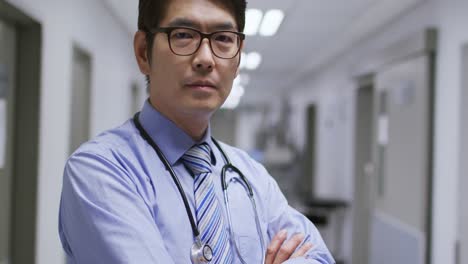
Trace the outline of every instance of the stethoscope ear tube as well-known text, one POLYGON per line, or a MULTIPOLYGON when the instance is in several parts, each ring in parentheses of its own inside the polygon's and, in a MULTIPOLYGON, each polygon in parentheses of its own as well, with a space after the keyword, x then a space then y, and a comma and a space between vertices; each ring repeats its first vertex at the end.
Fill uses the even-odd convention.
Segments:
POLYGON ((234 171, 236 173, 241 177, 243 182, 247 184, 244 185, 247 187, 249 196, 252 197, 253 197, 253 191, 245 176, 243 174, 238 168, 229 163, 225 165, 224 165, 221 172, 222 178, 222 183, 223 191, 227 190, 228 186, 226 179, 226 172, 230 170, 234 171))
POLYGON ((192 229, 194 237, 199 237, 200 233, 196 224, 193 216, 191 213, 190 207, 187 199, 179 181, 175 174, 175 173, 167 160, 157 145, 151 138, 147 133, 145 129, 144 129, 139 121, 139 111, 134 115, 133 120, 136 127, 139 131, 141 135, 153 149, 154 149, 158 156, 165 166, 166 170, 169 172, 177 187, 181 195, 192 229))

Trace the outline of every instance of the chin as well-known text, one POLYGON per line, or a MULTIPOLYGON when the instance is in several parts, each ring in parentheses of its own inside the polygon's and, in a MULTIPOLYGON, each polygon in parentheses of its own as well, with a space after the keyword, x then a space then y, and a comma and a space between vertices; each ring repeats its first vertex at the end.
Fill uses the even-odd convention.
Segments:
POLYGON ((186 111, 187 111, 191 114, 199 116, 203 115, 204 116, 209 115, 207 116, 211 116, 220 106, 219 104, 211 103, 203 102, 205 103, 197 102, 186 106, 186 111))
POLYGON ((196 99, 191 102, 191 106, 195 108, 203 109, 208 110, 212 110, 210 111, 216 110, 221 106, 223 101, 216 98, 210 97, 212 98, 196 99))

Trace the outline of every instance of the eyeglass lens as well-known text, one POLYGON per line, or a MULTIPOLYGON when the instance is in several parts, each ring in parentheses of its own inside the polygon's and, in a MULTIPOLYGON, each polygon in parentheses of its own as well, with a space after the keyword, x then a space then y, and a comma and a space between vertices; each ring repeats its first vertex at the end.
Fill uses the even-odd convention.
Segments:
MULTIPOLYGON (((173 52, 179 55, 190 55, 196 52, 199 47, 201 43, 201 37, 200 33, 194 30, 189 29, 185 28, 177 28, 172 31, 169 38, 170 42, 171 48, 173 52)), ((209 40, 212 51, 216 56, 223 58, 231 58, 235 56, 238 52, 240 44, 240 39, 238 35, 232 32, 227 32, 221 31, 211 35, 209 40)))

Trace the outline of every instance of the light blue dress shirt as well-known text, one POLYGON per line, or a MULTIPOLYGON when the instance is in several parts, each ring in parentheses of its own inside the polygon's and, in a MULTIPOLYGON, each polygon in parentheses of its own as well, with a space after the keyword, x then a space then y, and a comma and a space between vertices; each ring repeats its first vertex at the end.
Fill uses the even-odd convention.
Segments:
MULTIPOLYGON (((154 263, 190 263, 190 252, 194 239, 190 223, 180 195, 173 180, 153 149, 140 135, 131 119, 121 126, 103 133, 92 140, 84 144, 70 157, 65 166, 59 216, 59 235, 66 254, 68 263, 85 264, 124 263, 147 264, 154 263)), ((233 164, 241 170, 252 186, 262 229, 261 233, 267 246, 275 235, 282 229, 287 229, 289 238, 296 233, 304 233, 314 246, 305 257, 296 258, 286 263, 328 264, 335 263, 315 226, 305 217, 289 206, 275 181, 260 164, 256 162, 244 152, 222 143, 223 148, 233 164)), ((172 166, 179 179, 187 197, 193 214, 194 202, 193 179, 180 160, 184 153, 196 143, 185 133, 146 102, 140 114, 140 123, 160 148, 172 166)), ((258 233, 256 228, 254 212, 244 187, 239 183, 234 182, 228 189, 235 241, 244 260, 250 264, 260 263, 262 255, 258 233)), ((201 141, 206 141, 212 148, 213 173, 219 176, 224 163, 223 158, 211 139, 209 128, 201 141)), ((214 177, 217 197, 225 210, 220 177, 214 177)), ((238 175, 228 173, 227 180, 238 175)))

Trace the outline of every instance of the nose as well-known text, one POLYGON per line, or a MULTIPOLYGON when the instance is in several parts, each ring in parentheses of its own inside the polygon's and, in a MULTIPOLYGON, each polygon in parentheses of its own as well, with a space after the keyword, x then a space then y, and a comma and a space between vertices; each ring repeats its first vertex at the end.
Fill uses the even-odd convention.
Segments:
POLYGON ((202 72, 211 72, 213 69, 215 65, 214 55, 212 53, 209 41, 209 39, 203 39, 197 52, 195 53, 192 65, 195 71, 202 72))

